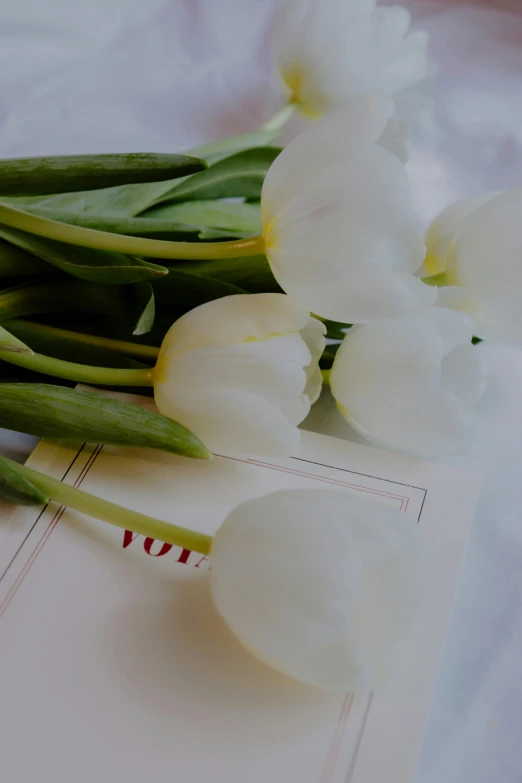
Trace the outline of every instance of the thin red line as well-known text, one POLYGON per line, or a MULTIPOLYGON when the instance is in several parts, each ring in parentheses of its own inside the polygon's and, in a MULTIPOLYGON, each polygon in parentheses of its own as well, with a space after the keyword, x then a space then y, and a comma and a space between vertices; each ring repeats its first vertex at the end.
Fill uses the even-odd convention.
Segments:
POLYGON ((215 456, 247 464, 251 464, 281 472, 287 473, 334 485, 352 488, 371 494, 375 494, 394 499, 399 499, 406 500, 405 496, 385 492, 381 490, 372 489, 359 485, 341 481, 342 480, 331 479, 304 472, 296 471, 292 469, 274 465, 270 463, 261 462, 254 460, 244 460, 217 454, 215 456))
MULTIPOLYGON (((317 474, 312 474, 305 471, 296 471, 291 468, 283 468, 286 470, 294 472, 299 475, 306 477, 317 477, 317 474)), ((406 497, 395 493, 386 492, 383 490, 370 490, 372 491, 385 494, 390 497, 393 497, 398 499, 406 497)), ((268 466, 279 467, 272 464, 273 463, 268 463, 258 460, 253 459, 248 461, 263 466, 268 466)), ((362 485, 354 484, 347 482, 343 482, 339 479, 329 479, 349 486, 357 487, 363 488, 362 485)))
POLYGON ((355 769, 367 722, 373 699, 373 693, 371 693, 368 699, 364 714, 357 738, 356 743, 347 777, 346 779, 346 783, 351 783, 355 769))
MULTIPOLYGON (((62 505, 58 508, 45 531, 35 547, 20 573, 8 592, 0 606, 0 619, 9 605, 31 567, 48 539, 63 515, 67 507, 62 505)), ((86 464, 73 484, 76 488, 80 486, 100 452, 102 446, 96 448, 89 458, 86 464)))
POLYGON ((334 736, 324 764, 323 769, 319 783, 331 783, 339 753, 344 732, 351 710, 354 698, 353 695, 346 695, 343 701, 338 719, 334 736))

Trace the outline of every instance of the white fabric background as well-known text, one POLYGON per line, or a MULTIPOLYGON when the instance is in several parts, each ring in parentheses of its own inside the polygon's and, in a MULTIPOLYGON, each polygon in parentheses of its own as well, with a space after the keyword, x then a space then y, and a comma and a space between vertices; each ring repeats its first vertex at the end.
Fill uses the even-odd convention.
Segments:
MULTIPOLYGON (((116 151, 177 151, 224 135, 254 129, 277 107, 279 99, 271 71, 268 46, 271 19, 277 0, 93 0, 2 0, 0 7, 0 156, 116 151)), ((481 406, 482 432, 474 451, 454 462, 479 469, 484 475, 483 487, 458 592, 455 611, 419 773, 418 783, 516 783, 522 780, 522 514, 522 355, 505 349, 481 346, 490 376, 490 385, 481 406)), ((501 188, 522 183, 522 0, 402 0, 411 8, 418 26, 427 30, 431 38, 429 83, 437 104, 436 120, 443 133, 438 144, 417 142, 410 166, 416 208, 423 222, 452 200, 477 190, 501 188)), ((357 440, 325 395, 314 409, 305 426, 325 433, 357 440)), ((34 439, 0 431, 0 451, 24 459, 34 439)))

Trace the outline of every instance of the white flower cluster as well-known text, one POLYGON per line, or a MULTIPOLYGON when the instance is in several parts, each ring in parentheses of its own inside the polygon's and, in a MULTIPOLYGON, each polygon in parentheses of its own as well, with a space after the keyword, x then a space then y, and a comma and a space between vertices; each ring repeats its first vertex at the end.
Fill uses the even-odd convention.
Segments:
POLYGON ((246 455, 288 454, 298 445, 300 423, 321 391, 321 375, 317 365, 325 343, 320 321, 328 319, 351 325, 331 371, 331 389, 341 412, 351 425, 374 443, 426 456, 461 449, 473 434, 476 404, 484 387, 478 353, 471 343, 472 334, 512 341, 522 340, 522 325, 516 287, 509 282, 516 240, 504 239, 501 274, 495 233, 517 237, 517 195, 481 197, 449 211, 428 232, 428 258, 424 239, 411 214, 409 181, 405 167, 405 124, 394 116, 394 99, 418 83, 426 72, 426 41, 423 32, 409 33, 409 13, 401 7, 379 8, 373 0, 287 0, 275 21, 274 56, 290 105, 317 119, 279 154, 268 171, 261 194, 262 240, 270 267, 284 294, 229 297, 195 309, 175 323, 164 342, 156 374, 156 401, 161 411, 189 426, 211 449, 246 455), (447 290, 423 282, 422 273, 430 275, 446 271, 447 290))
MULTIPOLYGON (((422 33, 408 33, 409 15, 403 8, 377 8, 373 0, 288 0, 276 21, 275 58, 290 104, 316 120, 278 155, 266 177, 260 199, 265 256, 283 293, 225 297, 192 310, 173 326, 163 343, 154 381, 158 409, 190 427, 213 450, 255 455, 288 454, 298 446, 298 427, 322 389, 318 363, 325 345, 324 321, 330 319, 350 325, 328 376, 340 413, 371 442, 428 457, 464 447, 473 435, 484 379, 473 335, 522 346, 521 286, 522 190, 482 196, 449 208, 429 229, 426 242, 412 218, 402 122, 394 116, 394 98, 424 77, 427 45, 422 33)), ((388 508, 341 492, 282 492, 243 504, 229 516, 215 538, 212 551, 213 593, 217 607, 236 636, 266 663, 303 681, 328 688, 354 691, 373 688, 413 618, 412 528, 388 508), (242 554, 256 550, 255 560, 242 554)))

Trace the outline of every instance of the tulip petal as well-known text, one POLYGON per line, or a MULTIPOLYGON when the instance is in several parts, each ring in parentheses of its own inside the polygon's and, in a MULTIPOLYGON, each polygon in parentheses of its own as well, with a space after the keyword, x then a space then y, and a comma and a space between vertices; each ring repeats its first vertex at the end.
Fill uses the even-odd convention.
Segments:
POLYGON ((408 33, 410 18, 408 11, 402 7, 376 8, 373 0, 304 0, 284 3, 275 23, 274 52, 279 71, 289 96, 305 114, 316 117, 339 107, 357 95, 375 92, 392 94, 404 90, 424 78, 426 70, 426 37, 422 32, 408 33))
POLYGON ((374 443, 425 456, 458 450, 469 443, 476 426, 475 406, 484 390, 484 379, 478 352, 471 344, 472 323, 468 317, 460 313, 440 308, 431 308, 419 314, 352 328, 337 352, 330 378, 332 392, 343 415, 355 429, 374 443))
POLYGON ((228 389, 224 391, 210 391, 199 396, 194 395, 192 410, 178 407, 175 400, 160 387, 155 393, 156 400, 159 410, 171 418, 178 416, 186 424, 192 421, 194 433, 204 434, 206 444, 212 452, 241 457, 252 457, 283 456, 298 450, 300 439, 300 432, 279 409, 260 395, 237 389, 228 389))
POLYGON ((264 456, 289 454, 299 443, 298 425, 308 414, 311 402, 319 395, 322 379, 317 365, 324 348, 325 325, 311 318, 308 311, 301 310, 285 294, 229 295, 193 309, 173 325, 165 337, 154 373, 154 390, 157 407, 168 417, 178 419, 186 425, 191 422, 198 433, 204 433, 209 448, 232 455, 264 456))
POLYGON ((304 256, 273 254, 272 261, 274 272, 282 287, 290 292, 293 299, 303 307, 307 307, 327 318, 347 323, 363 323, 377 319, 399 316, 434 304, 437 298, 437 290, 423 283, 420 279, 408 274, 396 273, 377 264, 359 265, 349 277, 338 265, 325 261, 318 265, 317 259, 304 256))
POLYGON ((416 527, 394 508, 339 490, 302 489, 280 491, 242 504, 231 512, 215 536, 211 550, 213 598, 219 611, 237 638, 265 663, 303 682, 339 692, 364 692, 378 685, 378 675, 411 626, 417 610, 418 578, 414 559, 416 527))
POLYGON ((517 347, 522 347, 522 309, 520 305, 520 292, 522 288, 522 267, 519 262, 522 251, 522 197, 510 197, 509 191, 489 201, 473 213, 463 224, 453 244, 448 265, 450 280, 463 288, 466 296, 474 303, 474 315, 477 325, 477 334, 517 347))
POLYGON ((156 398, 168 396, 181 410, 196 411, 202 406, 206 409, 205 396, 217 392, 229 392, 235 389, 259 395, 278 407, 293 421, 295 417, 294 410, 300 396, 305 390, 306 374, 303 368, 311 356, 299 335, 283 338, 276 338, 265 343, 247 343, 231 346, 216 347, 212 346, 188 351, 172 358, 168 366, 168 374, 156 381, 155 390, 156 398), (304 362, 285 354, 277 345, 280 341, 297 342, 297 357, 304 355, 304 362))
POLYGON ((448 253, 464 222, 477 209, 497 196, 498 192, 489 192, 470 197, 454 203, 440 213, 430 225, 426 235, 426 243, 428 254, 426 261, 427 273, 433 275, 438 274, 446 270, 448 253))
POLYGON ((444 357, 442 364, 442 376, 441 383, 446 390, 454 394, 467 405, 475 406, 481 398, 485 387, 485 378, 480 355, 471 344, 462 344, 457 346, 444 357))
POLYGON ((314 180, 327 167, 336 167, 339 162, 355 161, 362 150, 367 148, 380 137, 393 110, 393 103, 391 99, 375 95, 365 95, 353 100, 343 109, 329 115, 302 133, 284 149, 272 164, 264 181, 261 198, 262 206, 262 219, 264 227, 304 188, 314 188, 314 180))
POLYGON ((206 345, 223 345, 242 342, 248 339, 263 340, 275 334, 297 332, 306 325, 310 312, 301 310, 282 294, 265 294, 237 294, 210 301, 190 311, 175 322, 165 337, 159 361, 161 363, 163 354, 173 350, 177 353, 206 345))
MULTIPOLYGON (((275 277, 284 290, 301 306, 328 318, 351 323, 401 315, 431 304, 436 300, 436 290, 428 291, 427 286, 411 275, 422 266, 426 250, 421 237, 409 214, 410 198, 407 177, 402 163, 396 156, 376 144, 360 150, 355 158, 348 156, 336 165, 327 166, 317 171, 315 177, 294 190, 295 195, 265 226, 266 254, 275 277)), ((287 186, 293 185, 294 174, 289 170, 287 186)))
MULTIPOLYGON (((267 246, 269 262, 272 246, 296 253, 303 252, 320 257, 347 258, 351 261, 352 247, 360 253, 374 252, 388 232, 392 232, 395 224, 398 220, 402 222, 410 207, 410 199, 406 174, 403 166, 394 155, 378 146, 360 152, 357 160, 342 161, 337 165, 322 169, 306 187, 296 192, 295 198, 273 219, 267 246)), ((416 268, 422 263, 422 256, 416 268)))
POLYGON ((326 326, 322 322, 315 318, 310 318, 306 327, 300 333, 301 337, 309 349, 311 354, 312 360, 305 368, 307 381, 306 383, 305 392, 311 404, 314 404, 319 397, 321 392, 323 379, 318 363, 323 353, 326 343, 325 337, 326 331, 326 326))
POLYGON ((410 127, 405 121, 396 117, 390 117, 386 126, 383 132, 377 141, 377 144, 392 153, 402 162, 406 163, 410 156, 410 127))

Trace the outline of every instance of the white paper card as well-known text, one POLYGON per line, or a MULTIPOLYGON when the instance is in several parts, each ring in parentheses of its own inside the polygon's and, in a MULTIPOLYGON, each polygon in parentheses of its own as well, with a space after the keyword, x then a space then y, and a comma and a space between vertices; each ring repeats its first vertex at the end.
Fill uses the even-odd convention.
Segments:
MULTIPOLYGON (((330 695, 300 685, 265 667, 239 646, 212 608, 208 592, 208 559, 114 528, 51 503, 44 509, 20 509, 11 517, 0 558, 0 759, 3 780, 13 783, 136 783, 172 781, 181 783, 409 783, 413 780, 443 647, 460 565, 476 498, 477 480, 461 471, 311 433, 303 433, 302 450, 292 458, 261 461, 216 457, 210 464, 159 453, 84 445, 79 448, 43 442, 27 463, 69 484, 156 517, 212 533, 230 509, 243 500, 285 487, 334 486, 394 505, 422 528, 425 610, 390 686, 368 698, 330 695)), ((8 522, 7 513, 0 516, 4 528, 8 522)))

